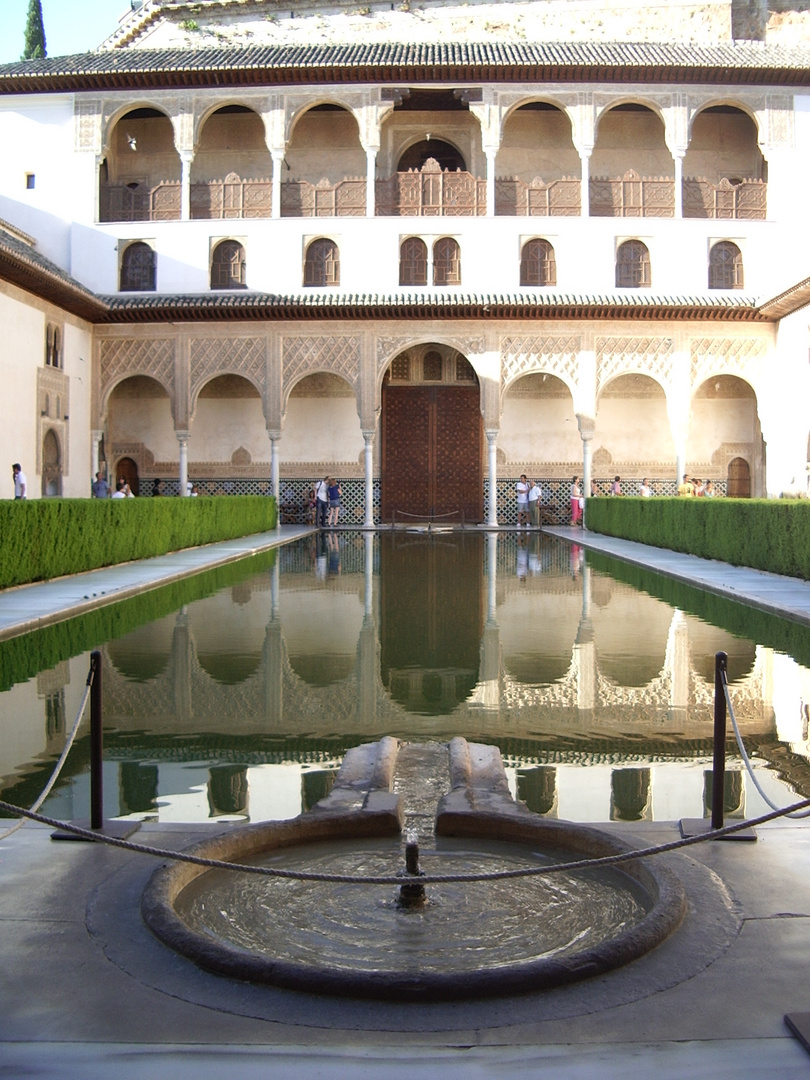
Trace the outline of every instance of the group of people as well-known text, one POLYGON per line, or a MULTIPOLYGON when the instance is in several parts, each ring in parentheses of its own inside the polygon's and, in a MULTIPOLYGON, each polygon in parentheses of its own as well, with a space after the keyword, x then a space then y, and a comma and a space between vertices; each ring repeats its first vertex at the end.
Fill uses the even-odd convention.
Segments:
POLYGON ((677 494, 681 497, 715 497, 715 492, 713 483, 710 479, 704 482, 698 478, 690 477, 684 472, 681 483, 678 487, 677 494))
POLYGON ((526 474, 522 474, 516 485, 517 507, 517 527, 539 527, 541 523, 540 518, 540 509, 542 497, 542 488, 536 481, 527 479, 526 474))
POLYGON ((336 479, 328 475, 318 482, 310 494, 310 520, 312 524, 316 524, 321 528, 332 528, 337 527, 341 505, 342 487, 336 479))

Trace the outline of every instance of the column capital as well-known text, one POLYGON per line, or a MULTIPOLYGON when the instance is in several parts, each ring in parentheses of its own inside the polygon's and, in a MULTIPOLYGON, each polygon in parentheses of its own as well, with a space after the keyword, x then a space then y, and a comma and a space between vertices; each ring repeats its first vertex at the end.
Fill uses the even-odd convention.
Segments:
POLYGON ((580 413, 576 415, 577 422, 581 438, 584 442, 592 440, 595 430, 595 418, 584 415, 580 413))
POLYGON ((187 442, 190 438, 191 434, 191 430, 180 429, 182 430, 175 430, 175 434, 178 440, 181 444, 187 442))

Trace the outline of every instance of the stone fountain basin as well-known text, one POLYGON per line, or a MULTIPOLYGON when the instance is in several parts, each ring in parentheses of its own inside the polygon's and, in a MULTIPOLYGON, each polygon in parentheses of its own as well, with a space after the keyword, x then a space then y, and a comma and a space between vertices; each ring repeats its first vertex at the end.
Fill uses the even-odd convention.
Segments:
MULTIPOLYGON (((318 993, 410 1001, 452 1000, 546 990, 610 971, 645 955, 676 931, 686 912, 686 897, 680 879, 654 859, 633 859, 614 872, 646 897, 641 917, 604 940, 551 956, 489 962, 486 938, 475 943, 473 963, 467 954, 460 963, 450 951, 438 967, 411 962, 406 970, 384 960, 373 967, 329 955, 304 962, 243 947, 186 921, 181 897, 185 889, 204 890, 209 869, 186 863, 168 863, 153 874, 142 897, 141 910, 146 924, 162 942, 203 968, 233 978, 318 993)), ((240 827, 188 849, 194 855, 231 862, 253 862, 290 848, 304 867, 309 852, 322 852, 325 845, 362 846, 372 839, 391 847, 401 832, 402 812, 398 797, 389 791, 398 743, 385 739, 350 752, 331 795, 310 812, 291 820, 240 827)), ((497 749, 454 739, 449 746, 451 790, 439 803, 436 819, 437 838, 457 838, 467 846, 499 844, 524 848, 528 857, 541 850, 572 860, 622 854, 633 850, 620 839, 595 828, 539 817, 511 799, 497 749)), ((422 867, 427 874, 444 872, 444 867, 428 860, 422 867)), ((540 920, 528 921, 524 932, 530 940, 540 920)), ((284 924, 273 928, 284 936, 284 924)), ((373 919, 369 933, 378 933, 373 919)))

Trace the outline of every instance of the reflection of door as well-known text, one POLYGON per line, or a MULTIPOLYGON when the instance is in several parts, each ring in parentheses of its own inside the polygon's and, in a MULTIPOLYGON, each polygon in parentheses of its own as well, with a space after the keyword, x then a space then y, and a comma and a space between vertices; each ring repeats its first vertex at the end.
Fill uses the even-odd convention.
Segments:
POLYGON ((61 496, 62 492, 61 456, 58 439, 54 431, 49 428, 44 437, 42 447, 42 497, 48 497, 61 496))
POLYGON ((743 458, 733 458, 729 465, 728 470, 727 497, 750 498, 750 469, 748 464, 743 458))
POLYGON ((397 387, 386 385, 383 391, 381 512, 383 520, 389 520, 397 513, 436 519, 446 516, 447 522, 481 520, 483 491, 482 426, 479 386, 419 386, 397 387))
POLYGON ((115 477, 112 482, 114 486, 118 479, 124 479, 129 485, 132 494, 137 496, 139 493, 139 478, 137 465, 134 460, 128 457, 124 457, 119 460, 116 467, 115 477))

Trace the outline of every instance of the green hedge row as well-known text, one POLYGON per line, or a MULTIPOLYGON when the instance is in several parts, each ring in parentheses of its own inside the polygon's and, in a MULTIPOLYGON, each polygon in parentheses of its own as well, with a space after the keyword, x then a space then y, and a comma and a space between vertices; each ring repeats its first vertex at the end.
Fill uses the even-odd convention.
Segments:
POLYGON ((277 522, 276 499, 262 496, 233 496, 218 498, 172 498, 103 500, 63 499, 0 502, 0 588, 80 572, 273 529, 277 522))
POLYGON ((707 498, 589 498, 586 503, 587 528, 592 531, 726 562, 810 580, 810 501, 707 498))

